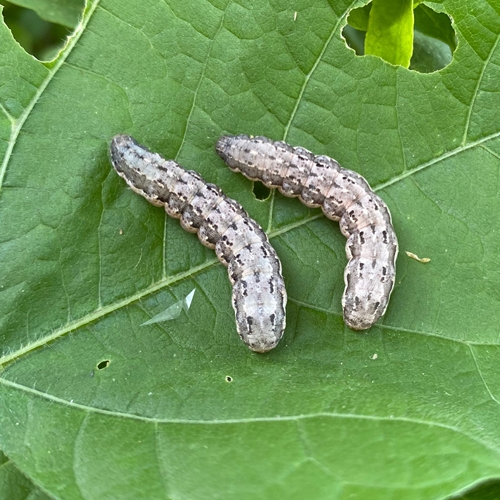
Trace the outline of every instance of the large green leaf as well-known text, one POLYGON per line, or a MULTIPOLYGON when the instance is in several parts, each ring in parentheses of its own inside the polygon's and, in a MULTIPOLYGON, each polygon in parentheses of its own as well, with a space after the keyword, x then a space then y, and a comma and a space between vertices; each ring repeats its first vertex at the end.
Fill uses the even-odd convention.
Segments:
POLYGON ((453 63, 439 73, 423 74, 391 66, 376 57, 356 57, 340 37, 349 9, 361 6, 360 2, 260 0, 239 4, 228 0, 102 1, 90 4, 75 35, 53 65, 43 65, 24 53, 0 25, 0 152, 3 158, 0 206, 0 448, 18 473, 55 499, 351 498, 394 499, 443 498, 500 475, 500 306, 500 206, 499 201, 500 13, 484 0, 444 0, 440 8, 453 17, 459 40, 453 63), (364 335, 345 328, 341 315, 345 240, 335 223, 276 193, 264 202, 254 198, 252 183, 228 170, 212 149, 216 139, 223 133, 262 134, 338 158, 340 163, 363 174, 390 206, 401 247, 395 288, 386 318, 364 335), (128 189, 108 164, 107 149, 112 135, 127 132, 149 147, 197 171, 243 205, 266 228, 281 259, 289 296, 287 331, 279 347, 265 356, 252 353, 237 339, 226 271, 195 237, 128 189), (197 289, 189 312, 172 321, 139 326, 186 295, 197 289), (405 249, 432 260, 425 265, 406 256, 405 249))

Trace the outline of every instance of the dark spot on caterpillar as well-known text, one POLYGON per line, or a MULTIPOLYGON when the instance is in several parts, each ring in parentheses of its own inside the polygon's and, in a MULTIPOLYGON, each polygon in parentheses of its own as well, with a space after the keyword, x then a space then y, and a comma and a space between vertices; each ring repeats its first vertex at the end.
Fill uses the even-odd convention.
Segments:
POLYGON ((253 317, 249 316, 246 319, 248 327, 248 332, 251 333, 252 333, 252 328, 254 321, 253 317))

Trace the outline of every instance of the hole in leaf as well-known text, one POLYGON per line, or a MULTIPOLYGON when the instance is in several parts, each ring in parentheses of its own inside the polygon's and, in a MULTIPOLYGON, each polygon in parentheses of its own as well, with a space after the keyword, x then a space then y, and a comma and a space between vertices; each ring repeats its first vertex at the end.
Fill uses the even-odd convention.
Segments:
POLYGON ((355 9, 350 12, 342 34, 348 46, 354 50, 358 56, 369 55, 375 55, 392 64, 399 65, 423 73, 429 73, 442 69, 451 63, 457 44, 457 37, 450 18, 447 14, 438 12, 421 3, 414 8, 412 0, 401 0, 402 9, 394 9, 393 5, 385 0, 375 0, 361 8, 355 9))
POLYGON ((48 3, 43 2, 38 6, 34 3, 36 11, 10 3, 6 0, 0 0, 0 4, 3 8, 3 16, 5 24, 9 27, 14 38, 24 49, 28 53, 43 61, 49 61, 53 59, 64 45, 67 37, 76 26, 83 11, 84 0, 77 0, 68 7, 63 4, 52 6, 48 3))
POLYGON ((103 360, 97 364, 97 369, 102 370, 108 367, 110 360, 103 360))
POLYGON ((230 383, 231 381, 232 383, 233 379, 231 376, 226 376, 225 378, 226 382, 230 383))
POLYGON ((257 181, 255 181, 253 187, 253 192, 255 196, 258 200, 266 200, 270 197, 271 190, 262 183, 257 181))

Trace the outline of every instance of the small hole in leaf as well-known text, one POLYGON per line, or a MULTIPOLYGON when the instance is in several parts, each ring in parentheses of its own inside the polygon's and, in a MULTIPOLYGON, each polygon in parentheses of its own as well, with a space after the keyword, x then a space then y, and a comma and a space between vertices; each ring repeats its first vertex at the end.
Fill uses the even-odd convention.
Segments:
POLYGON ((271 190, 262 183, 255 181, 254 184, 253 188, 253 192, 255 196, 258 200, 266 200, 270 197, 271 190))
POLYGON ((233 379, 231 376, 226 376, 225 378, 226 382, 230 383, 231 381, 232 383, 233 379))
POLYGON ((83 11, 84 0, 77 0, 68 8, 63 9, 51 8, 48 3, 40 2, 40 4, 34 3, 36 11, 13 4, 7 1, 2 0, 4 21, 11 31, 13 37, 24 49, 28 53, 43 61, 48 61, 54 59, 58 52, 63 47, 67 37, 76 26, 83 11))
POLYGON ((97 369, 102 370, 108 367, 110 360, 103 360, 97 364, 97 369))
POLYGON ((385 2, 378 0, 374 0, 370 3, 350 12, 342 34, 348 46, 354 50, 358 56, 369 55, 375 55, 394 65, 398 65, 423 73, 429 73, 442 69, 451 63, 457 44, 457 37, 450 18, 447 14, 433 10, 428 6, 421 3, 413 9, 410 2, 406 9, 392 9, 388 10, 385 2), (397 22, 399 30, 393 29, 397 22), (391 15, 398 16, 391 20, 391 15))

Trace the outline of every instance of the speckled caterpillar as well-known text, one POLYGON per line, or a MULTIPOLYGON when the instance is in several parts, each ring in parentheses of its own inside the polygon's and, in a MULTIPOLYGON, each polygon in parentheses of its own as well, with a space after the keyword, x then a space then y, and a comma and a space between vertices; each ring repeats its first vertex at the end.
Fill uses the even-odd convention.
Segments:
POLYGON ((365 179, 357 173, 343 168, 334 160, 326 156, 316 156, 304 148, 291 146, 283 142, 275 142, 265 137, 240 136, 222 136, 216 144, 216 151, 232 170, 241 172, 250 179, 262 181, 268 187, 277 187, 284 196, 297 197, 308 207, 321 207, 326 217, 340 222, 341 233, 347 238, 346 251, 348 262, 344 274, 345 288, 342 300, 344 320, 351 329, 362 330, 369 328, 385 313, 395 280, 395 262, 398 251, 398 243, 392 224, 390 213, 385 203, 373 192, 365 179))
POLYGON ((207 182, 196 172, 184 169, 173 161, 164 159, 141 146, 130 136, 118 135, 113 138, 110 149, 112 164, 117 172, 135 192, 143 196, 153 205, 164 206, 168 216, 179 218, 183 228, 190 232, 195 232, 203 245, 214 249, 220 262, 227 267, 230 280, 233 286, 232 302, 236 318, 237 330, 244 343, 253 351, 265 352, 275 347, 281 338, 285 327, 285 309, 287 298, 281 271, 281 263, 263 230, 236 201, 229 198, 216 186, 207 182))

